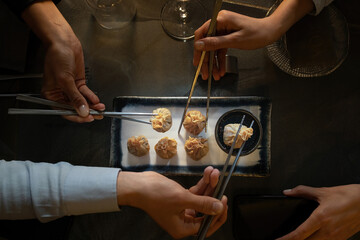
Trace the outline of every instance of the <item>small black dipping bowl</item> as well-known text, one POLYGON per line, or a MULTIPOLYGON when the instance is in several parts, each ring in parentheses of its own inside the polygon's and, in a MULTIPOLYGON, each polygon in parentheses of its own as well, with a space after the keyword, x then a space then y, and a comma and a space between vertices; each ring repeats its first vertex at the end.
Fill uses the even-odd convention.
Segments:
MULTIPOLYGON (((223 138, 224 127, 228 124, 240 124, 243 117, 245 114, 245 118, 243 124, 249 128, 252 121, 254 119, 253 127, 252 125, 253 131, 253 135, 245 143, 245 145, 241 153, 241 156, 248 155, 256 149, 260 142, 262 135, 262 128, 261 124, 257 118, 253 114, 248 111, 240 109, 235 109, 230 111, 223 114, 218 120, 215 127, 215 137, 218 145, 224 152, 229 153, 231 146, 228 146, 224 143, 223 138)), ((234 149, 232 155, 236 155, 239 149, 234 149)))

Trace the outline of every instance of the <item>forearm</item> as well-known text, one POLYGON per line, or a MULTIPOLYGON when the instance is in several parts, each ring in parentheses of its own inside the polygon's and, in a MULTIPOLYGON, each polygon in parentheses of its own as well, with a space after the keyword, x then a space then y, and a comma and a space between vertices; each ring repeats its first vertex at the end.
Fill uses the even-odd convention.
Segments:
POLYGON ((55 43, 72 42, 78 42, 78 41, 71 27, 67 22, 55 5, 52 1, 44 0, 46 1, 39 1, 35 2, 29 6, 23 11, 21 15, 24 20, 27 24, 43 43, 46 47, 50 45, 55 43))
POLYGON ((8 161, 0 160, 0 219, 26 219, 37 218, 43 222, 50 221, 63 216, 102 212, 118 211, 116 192, 116 181, 119 169, 111 168, 86 167, 76 166, 63 162, 55 164, 43 163, 35 163, 28 161, 8 161))
POLYGON ((274 12, 273 14, 268 17, 271 25, 275 28, 275 33, 277 39, 287 32, 293 24, 294 24, 307 14, 311 12, 314 8, 314 4, 312 0, 284 0, 274 12))

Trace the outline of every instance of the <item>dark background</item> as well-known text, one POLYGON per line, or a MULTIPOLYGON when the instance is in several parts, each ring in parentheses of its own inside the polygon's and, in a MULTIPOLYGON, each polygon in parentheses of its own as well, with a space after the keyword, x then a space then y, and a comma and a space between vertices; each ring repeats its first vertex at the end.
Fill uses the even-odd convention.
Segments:
MULTIPOLYGON (((271 134, 271 175, 265 178, 250 178, 238 177, 232 178, 225 193, 229 199, 229 214, 227 223, 209 239, 233 239, 233 201, 236 195, 281 195, 282 191, 300 184, 318 187, 360 183, 360 71, 360 13, 358 0, 334 2, 347 19, 350 36, 348 56, 339 68, 327 76, 312 78, 293 77, 283 72, 270 61, 264 49, 249 51, 229 49, 229 55, 237 57, 238 75, 227 75, 220 82, 213 85, 213 96, 262 96, 270 98, 272 103, 271 134)), ((137 15, 134 22, 124 29, 113 31, 102 29, 88 11, 84 1, 63 0, 58 7, 73 28, 83 46, 89 87, 96 92, 108 109, 112 109, 112 99, 117 96, 186 96, 195 71, 192 65, 193 41, 183 42, 172 39, 165 34, 159 21, 160 11, 165 0, 137 0, 137 15)), ((42 74, 43 50, 39 41, 1 4, 1 10, 10 16, 1 15, 2 39, 8 46, 2 45, 1 76, 24 76, 20 79, 0 81, 0 158, 8 160, 16 159, 55 163, 63 160, 75 165, 98 166, 109 166, 111 120, 106 118, 92 123, 80 124, 69 122, 59 117, 23 116, 9 116, 6 111, 10 107, 28 107, 32 105, 16 102, 15 97, 3 94, 22 93, 40 93, 41 77, 30 78, 31 74, 42 74), (14 57, 12 68, 4 65, 10 56, 14 57)), ((23 239, 24 233, 27 239, 172 239, 151 218, 138 209, 123 207, 120 213, 94 214, 63 218, 43 225, 36 220, 18 221, 0 221, 0 239, 23 239)), ((228 4, 223 6, 251 16, 264 17, 272 2, 262 3, 258 1, 257 8, 228 4)), ((197 182, 198 177, 173 177, 185 187, 189 187, 197 182)), ((194 96, 206 96, 206 82, 199 81, 194 96)), ((212 1, 202 1, 211 16, 212 1)))

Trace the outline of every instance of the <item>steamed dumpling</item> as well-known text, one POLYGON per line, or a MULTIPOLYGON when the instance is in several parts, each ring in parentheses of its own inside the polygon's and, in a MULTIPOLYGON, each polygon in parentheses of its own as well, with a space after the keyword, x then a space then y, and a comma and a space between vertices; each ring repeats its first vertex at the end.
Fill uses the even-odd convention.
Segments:
POLYGON ((156 152, 160 157, 165 159, 169 159, 175 155, 177 154, 177 143, 175 139, 165 137, 161 139, 160 139, 154 148, 156 152))
POLYGON ((128 151, 132 154, 139 157, 146 155, 149 151, 150 147, 148 141, 145 136, 140 135, 142 136, 133 136, 128 139, 127 144, 128 151))
POLYGON ((152 117, 150 120, 152 124, 153 129, 159 132, 165 132, 169 130, 171 128, 172 124, 172 119, 171 112, 166 108, 159 108, 155 110, 153 110, 153 113, 158 113, 158 115, 152 117))
MULTIPOLYGON (((224 143, 229 146, 231 146, 233 142, 238 129, 240 125, 241 124, 227 124, 224 128, 223 137, 224 143)), ((251 128, 245 127, 247 126, 242 125, 241 129, 234 148, 240 148, 243 143, 244 142, 248 140, 253 134, 253 129, 251 128)))
POLYGON ((198 135, 205 127, 206 123, 206 119, 204 115, 199 111, 192 110, 194 111, 188 111, 184 119, 183 124, 184 128, 189 132, 194 135, 198 135))
POLYGON ((209 150, 207 139, 203 138, 197 138, 189 137, 189 138, 185 143, 185 150, 188 155, 194 160, 199 160, 207 154, 209 150))

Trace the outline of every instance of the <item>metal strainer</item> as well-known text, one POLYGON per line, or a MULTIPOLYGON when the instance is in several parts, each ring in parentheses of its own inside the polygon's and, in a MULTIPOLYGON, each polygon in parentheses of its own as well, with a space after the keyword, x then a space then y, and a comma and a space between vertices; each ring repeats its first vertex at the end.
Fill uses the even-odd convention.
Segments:
MULTIPOLYGON (((268 45, 266 49, 269 57, 280 69, 289 74, 298 77, 316 77, 328 75, 339 67, 345 59, 347 55, 349 47, 349 31, 345 18, 337 8, 331 4, 327 7, 323 9, 319 15, 315 16, 308 15, 292 26, 284 36, 280 39, 272 44, 268 45)), ((278 0, 267 12, 267 16, 271 15, 282 1, 278 0)))

